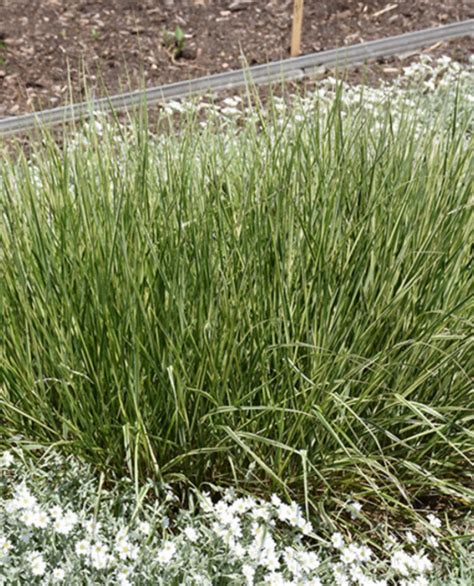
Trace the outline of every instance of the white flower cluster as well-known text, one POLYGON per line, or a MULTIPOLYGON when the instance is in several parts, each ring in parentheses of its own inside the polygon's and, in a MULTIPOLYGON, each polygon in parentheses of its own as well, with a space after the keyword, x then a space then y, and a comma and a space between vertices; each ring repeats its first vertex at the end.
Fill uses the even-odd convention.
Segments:
POLYGON ((433 571, 433 565, 428 556, 423 549, 417 552, 410 552, 406 549, 411 545, 407 540, 407 545, 397 544, 397 540, 393 538, 386 549, 397 547, 390 557, 390 567, 393 572, 390 581, 386 579, 377 579, 368 573, 364 571, 364 564, 370 563, 374 557, 373 551, 367 545, 358 545, 354 543, 346 544, 345 539, 340 533, 336 532, 332 537, 332 545, 341 552, 340 562, 333 565, 334 583, 340 586, 347 586, 351 584, 358 584, 362 586, 386 586, 393 583, 402 586, 426 586, 430 583, 428 576, 433 571))
MULTIPOLYGON (((198 493, 199 509, 175 511, 176 498, 169 490, 163 492, 160 504, 142 508, 141 519, 136 516, 136 496, 106 492, 97 511, 97 488, 90 473, 73 460, 65 462, 59 457, 41 465, 41 474, 34 478, 10 452, 4 452, 0 459, 2 476, 0 499, 0 584, 13 584, 30 579, 39 579, 45 584, 118 584, 122 586, 133 584, 213 584, 221 576, 227 576, 229 584, 282 586, 323 585, 381 586, 391 584, 403 586, 422 586, 428 583, 434 566, 423 546, 416 547, 420 537, 406 531, 403 543, 393 537, 385 548, 386 556, 375 555, 374 548, 335 531, 330 538, 318 534, 297 503, 286 503, 276 494, 268 501, 250 496, 239 496, 232 490, 223 491, 218 499, 206 493, 198 493), (73 483, 76 476, 77 481, 74 491, 58 500, 58 482, 73 483), (120 518, 113 514, 119 501, 124 514, 120 518)), ((440 536, 441 520, 431 512, 426 517, 424 538, 440 536)), ((344 512, 346 517, 362 514, 362 503, 348 499, 344 512)))
POLYGON ((10 451, 4 451, 0 457, 0 468, 8 468, 13 464, 14 460, 14 458, 10 451))
POLYGON ((316 87, 310 91, 302 98, 294 95, 286 99, 277 97, 273 97, 267 112, 257 111, 251 106, 246 106, 241 97, 237 96, 228 97, 218 102, 200 100, 168 101, 163 110, 166 115, 205 113, 205 118, 201 123, 201 127, 206 127, 208 123, 217 120, 221 124, 238 122, 242 119, 258 122, 263 113, 271 117, 276 112, 282 126, 303 122, 316 112, 321 116, 329 111, 336 98, 336 87, 341 84, 343 92, 339 93, 344 116, 350 111, 359 108, 375 117, 373 129, 377 130, 381 128, 386 117, 387 107, 390 108, 393 129, 397 128, 402 117, 410 113, 419 120, 426 114, 426 122, 432 121, 434 108, 445 105, 449 94, 452 98, 459 92, 467 106, 472 105, 474 84, 474 60, 462 65, 446 55, 435 59, 428 55, 421 55, 418 60, 403 69, 396 79, 389 81, 382 81, 378 87, 340 82, 335 77, 329 76, 317 82, 316 87), (423 91, 427 99, 419 100, 423 91), (287 119, 287 114, 291 114, 291 121, 287 119))

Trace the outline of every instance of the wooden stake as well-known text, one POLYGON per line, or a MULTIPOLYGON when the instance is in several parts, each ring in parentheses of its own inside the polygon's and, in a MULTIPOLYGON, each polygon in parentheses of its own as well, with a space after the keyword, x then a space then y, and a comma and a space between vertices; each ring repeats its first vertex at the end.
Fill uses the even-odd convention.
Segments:
POLYGON ((303 18, 303 8, 304 0, 294 0, 293 23, 292 29, 291 52, 291 57, 295 57, 301 54, 301 33, 303 18))

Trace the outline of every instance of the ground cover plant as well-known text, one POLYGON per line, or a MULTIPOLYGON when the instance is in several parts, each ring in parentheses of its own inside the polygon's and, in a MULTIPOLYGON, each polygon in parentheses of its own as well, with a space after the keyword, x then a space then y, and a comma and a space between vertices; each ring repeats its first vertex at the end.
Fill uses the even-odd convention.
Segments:
MULTIPOLYGON (((107 490, 92 469, 73 458, 65 459, 55 452, 44 452, 33 463, 27 454, 16 450, 3 453, 0 459, 0 583, 85 584, 166 584, 206 585, 217 584, 267 584, 273 586, 356 584, 363 586, 448 584, 468 585, 473 576, 468 567, 468 549, 459 542, 459 536, 435 514, 426 512, 415 531, 408 527, 395 532, 382 523, 369 535, 362 536, 321 527, 317 533, 296 502, 284 503, 275 493, 268 499, 238 496, 233 490, 221 491, 214 500, 206 493, 192 492, 185 503, 167 487, 146 482, 136 493, 130 480, 124 480, 107 490), (454 551, 463 560, 454 574, 450 558, 454 551)), ((359 515, 362 509, 359 502, 348 502, 340 514, 359 515)))
POLYGON ((154 134, 142 121, 127 127, 96 122, 59 146, 47 137, 26 155, 4 158, 0 172, 0 398, 3 442, 51 445, 85 459, 110 476, 128 474, 139 487, 149 478, 160 484, 200 486, 204 481, 268 497, 273 493, 300 502, 305 515, 330 523, 329 512, 355 498, 364 508, 356 519, 341 517, 342 528, 356 524, 369 530, 381 515, 408 512, 411 506, 440 508, 447 503, 461 514, 472 502, 472 286, 472 75, 446 60, 409 69, 416 86, 352 90, 326 81, 312 97, 290 102, 275 99, 262 108, 250 91, 243 103, 231 98, 223 107, 170 104, 168 112, 184 111, 184 122, 154 134))

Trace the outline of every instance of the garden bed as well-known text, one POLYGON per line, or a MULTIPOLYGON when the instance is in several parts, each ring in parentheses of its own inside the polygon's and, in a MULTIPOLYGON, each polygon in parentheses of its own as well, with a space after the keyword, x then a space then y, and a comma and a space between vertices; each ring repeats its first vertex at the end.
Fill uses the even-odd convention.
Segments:
POLYGON ((215 103, 203 99, 169 103, 158 114, 157 126, 143 116, 118 119, 93 116, 63 135, 30 137, 28 152, 11 143, 0 160, 0 445, 7 450, 0 458, 0 568, 11 583, 38 580, 102 584, 310 584, 411 585, 472 583, 469 546, 473 497, 471 471, 472 433, 470 404, 472 359, 472 111, 473 65, 425 57, 392 83, 376 88, 343 84, 329 77, 303 95, 267 95, 264 103, 251 89, 215 103))
MULTIPOLYGON (((87 90, 100 95, 115 93, 124 89, 136 89, 143 84, 149 87, 242 67, 241 56, 251 65, 288 57, 291 32, 292 1, 238 2, 234 0, 177 0, 166 7, 155 0, 102 2, 87 0, 16 0, 1 7, 0 18, 0 116, 10 116, 66 103, 72 94, 75 101, 82 101, 87 90), (185 35, 183 50, 179 55, 172 46, 174 33, 179 26, 185 35)), ((463 0, 446 0, 434 3, 430 0, 368 0, 361 2, 342 0, 306 1, 302 51, 306 53, 357 43, 465 19, 473 16, 471 3, 463 0)), ((448 54, 462 63, 474 49, 471 38, 426 48, 431 55, 448 54)), ((372 64, 371 79, 376 80, 394 76, 401 63, 391 58, 386 63, 372 64)), ((356 71, 352 73, 352 80, 366 78, 366 74, 356 71)))

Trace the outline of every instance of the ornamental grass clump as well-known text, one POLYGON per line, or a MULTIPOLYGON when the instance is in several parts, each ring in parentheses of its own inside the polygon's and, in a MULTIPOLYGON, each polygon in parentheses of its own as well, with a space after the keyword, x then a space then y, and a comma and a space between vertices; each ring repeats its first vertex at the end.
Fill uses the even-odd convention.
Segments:
POLYGON ((419 503, 444 495, 465 506, 473 496, 468 483, 472 451, 473 284, 472 257, 472 111, 468 88, 470 77, 465 75, 452 85, 394 96, 383 89, 377 106, 373 93, 361 89, 357 98, 341 86, 286 105, 276 99, 263 109, 247 96, 247 119, 237 115, 238 99, 222 117, 189 109, 178 129, 162 118, 156 135, 140 120, 129 126, 93 125, 59 144, 48 138, 30 145, 29 154, 3 158, 0 169, 0 398, 2 438, 58 446, 120 476, 126 471, 137 483, 149 476, 160 482, 233 484, 262 495, 277 490, 304 503, 306 513, 323 509, 328 496, 337 504, 340 494, 354 494, 369 511, 380 505, 419 503))

